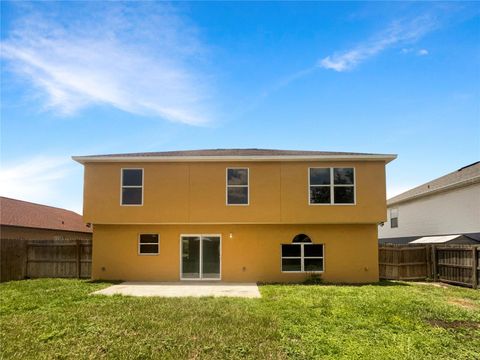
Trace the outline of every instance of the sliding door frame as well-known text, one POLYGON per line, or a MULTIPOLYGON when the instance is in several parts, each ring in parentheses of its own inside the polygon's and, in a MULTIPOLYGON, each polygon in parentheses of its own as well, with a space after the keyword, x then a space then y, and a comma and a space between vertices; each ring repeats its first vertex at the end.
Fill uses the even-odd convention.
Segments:
POLYGON ((180 280, 201 281, 220 281, 222 278, 222 234, 180 234, 179 243, 179 252, 180 256, 179 267, 179 276, 180 280), (199 260, 199 278, 183 278, 183 248, 182 239, 185 237, 197 237, 200 239, 199 260), (219 246, 219 278, 203 278, 203 238, 207 237, 218 237, 220 241, 219 246))

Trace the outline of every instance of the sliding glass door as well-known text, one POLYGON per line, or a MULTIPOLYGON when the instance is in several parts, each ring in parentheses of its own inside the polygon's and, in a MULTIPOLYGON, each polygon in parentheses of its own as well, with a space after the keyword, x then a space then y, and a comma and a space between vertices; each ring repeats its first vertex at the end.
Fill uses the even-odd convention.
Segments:
POLYGON ((181 235, 181 280, 220 280, 220 269, 221 239, 220 235, 181 235))

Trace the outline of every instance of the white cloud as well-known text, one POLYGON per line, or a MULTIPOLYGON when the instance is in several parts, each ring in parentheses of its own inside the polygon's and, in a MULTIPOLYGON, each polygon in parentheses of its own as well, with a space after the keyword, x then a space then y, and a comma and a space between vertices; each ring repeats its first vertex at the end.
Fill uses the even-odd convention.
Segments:
POLYGON ((34 86, 46 95, 46 107, 66 115, 75 113, 89 105, 106 104, 130 113, 163 118, 172 121, 195 125, 199 125, 212 121, 213 111, 210 101, 212 94, 211 79, 206 75, 208 71, 201 71, 206 51, 199 39, 195 27, 183 20, 165 5, 157 3, 140 3, 140 9, 120 4, 109 3, 107 7, 86 8, 87 17, 66 21, 59 16, 47 14, 36 9, 28 11, 24 18, 18 19, 2 44, 2 56, 8 61, 9 69, 32 82, 34 86))
POLYGON ((71 196, 71 189, 67 191, 63 189, 63 184, 73 171, 71 159, 58 157, 39 156, 25 161, 10 165, 1 164, 0 173, 0 195, 12 198, 55 206, 62 206, 81 213, 81 201, 72 201, 71 196))
MULTIPOLYGON (((339 72, 351 70, 363 61, 376 55, 390 47, 414 42, 435 28, 436 24, 435 19, 430 16, 424 15, 409 21, 399 21, 395 22, 382 32, 369 40, 359 44, 352 49, 334 54, 326 57, 320 60, 317 65, 322 68, 329 69, 339 72)), ((408 48, 403 48, 401 52, 406 53, 412 50, 408 48)))
POLYGON ((416 53, 420 56, 425 56, 429 54, 428 50, 424 49, 421 49, 416 53))

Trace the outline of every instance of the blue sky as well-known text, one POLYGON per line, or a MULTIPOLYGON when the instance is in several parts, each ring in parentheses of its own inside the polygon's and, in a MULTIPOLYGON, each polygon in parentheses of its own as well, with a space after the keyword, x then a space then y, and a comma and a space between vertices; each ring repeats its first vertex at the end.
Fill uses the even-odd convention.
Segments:
POLYGON ((458 2, 384 3, 217 2, 171 3, 139 2, 1 2, 1 165, 0 188, 2 195, 82 211, 82 167, 69 158, 73 155, 210 148, 246 147, 387 153, 396 153, 399 157, 387 167, 389 197, 478 160, 480 156, 480 7, 477 3, 458 2))

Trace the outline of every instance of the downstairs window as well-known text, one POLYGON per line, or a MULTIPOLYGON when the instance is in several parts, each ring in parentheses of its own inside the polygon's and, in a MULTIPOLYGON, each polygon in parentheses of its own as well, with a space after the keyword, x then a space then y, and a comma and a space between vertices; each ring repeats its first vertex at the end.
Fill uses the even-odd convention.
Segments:
POLYGON ((157 234, 141 234, 139 235, 138 246, 138 253, 141 255, 155 255, 159 254, 159 235, 157 234))
POLYGON ((324 253, 323 244, 314 244, 308 236, 304 234, 300 234, 295 236, 291 244, 281 244, 281 272, 323 272, 324 268, 324 253))

